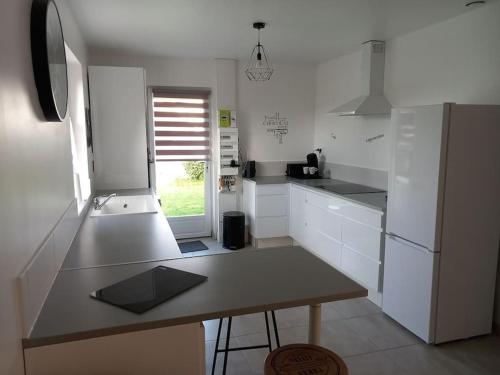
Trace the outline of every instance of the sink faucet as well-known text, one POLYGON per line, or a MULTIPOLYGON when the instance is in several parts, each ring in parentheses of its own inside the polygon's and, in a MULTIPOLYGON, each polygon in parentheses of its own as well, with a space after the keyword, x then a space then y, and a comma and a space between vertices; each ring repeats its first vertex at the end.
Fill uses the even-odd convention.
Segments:
POLYGON ((100 210, 111 198, 116 196, 116 193, 112 193, 108 195, 104 195, 96 197, 93 198, 94 209, 96 210, 100 210), (105 199, 100 203, 99 200, 101 198, 105 199))

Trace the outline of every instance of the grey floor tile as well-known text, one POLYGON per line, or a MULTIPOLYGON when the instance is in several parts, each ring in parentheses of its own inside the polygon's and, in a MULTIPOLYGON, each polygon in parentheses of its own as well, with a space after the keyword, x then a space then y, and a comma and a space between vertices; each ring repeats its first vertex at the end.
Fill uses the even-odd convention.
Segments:
POLYGON ((382 312, 380 308, 366 298, 357 298, 353 299, 333 302, 330 305, 341 314, 346 318, 349 318, 374 314, 381 314, 382 312))
POLYGON ((282 346, 285 345, 297 343, 307 343, 308 339, 308 326, 300 326, 296 327, 285 328, 279 329, 280 342, 282 346))
POLYGON ((489 335, 471 339, 458 341, 437 346, 441 353, 449 358, 461 361, 462 363, 471 368, 481 368, 481 374, 496 375, 500 374, 500 336, 493 335, 489 335))
POLYGON ((275 312, 278 328, 287 328, 299 326, 303 326, 308 324, 308 307, 304 306, 300 306, 302 307, 297 307, 293 308, 277 310, 275 312))
MULTIPOLYGON (((258 313, 254 314, 250 314, 233 317, 232 322, 232 330, 235 336, 239 336, 251 334, 264 333, 266 332, 266 329, 264 313, 258 313)), ((271 322, 271 317, 268 313, 270 328, 272 327, 271 322)))
POLYGON ((375 314, 366 316, 358 317, 345 320, 345 324, 359 335, 371 341, 380 350, 394 348, 421 343, 422 341, 415 336, 410 332, 383 314, 375 314))
POLYGON ((344 360, 348 369, 350 375, 409 375, 406 371, 397 365, 395 361, 384 351, 377 352, 354 356, 345 358, 344 360))
POLYGON ((322 334, 321 341, 323 346, 333 351, 342 357, 363 354, 376 351, 378 350, 377 346, 366 337, 350 327, 349 319, 343 319, 345 320, 330 321, 322 323, 322 334))
POLYGON ((335 308, 335 302, 332 302, 328 303, 322 304, 322 314, 321 312, 322 321, 330 321, 335 320, 346 319, 350 317, 347 315, 340 309, 335 308))
MULTIPOLYGON (((269 354, 269 350, 266 348, 262 349, 256 349, 246 350, 242 352, 254 374, 263 374, 264 364, 268 354, 269 354)), ((255 334, 253 335, 240 336, 236 338, 240 346, 251 346, 267 344, 267 334, 255 334)), ((272 348, 275 350, 276 346, 273 339, 272 342, 272 348)))
MULTIPOLYGON (((219 319, 216 319, 212 320, 204 321, 203 323, 205 327, 205 341, 209 341, 216 340, 217 336, 218 327, 219 323, 219 319)), ((221 330, 221 338, 225 338, 226 337, 227 327, 227 319, 223 319, 223 324, 221 330)), ((231 336, 234 336, 234 332, 231 332, 231 336)))
MULTIPOLYGON (((231 337, 253 334, 266 333, 266 327, 264 313, 258 313, 254 314, 250 314, 232 317, 231 333, 231 337)), ((216 340, 219 320, 215 319, 216 320, 204 321, 205 329, 205 340, 207 341, 216 340)), ((221 338, 226 337, 228 319, 224 318, 221 330, 221 338)), ((271 314, 268 312, 269 326, 270 331, 273 332, 273 328, 271 314)))
MULTIPOLYGON (((301 306, 293 308, 278 310, 276 312, 277 324, 279 328, 287 328, 307 325, 309 320, 309 306, 301 306)), ((332 303, 328 303, 326 304, 322 304, 321 318, 323 322, 342 319, 346 319, 345 315, 334 307, 332 303)))
POLYGON ((386 351, 387 355, 401 368, 406 371, 411 375, 429 374, 438 375, 484 375, 488 374, 480 367, 467 362, 462 359, 447 355, 440 347, 424 344, 415 345, 399 348, 386 351))

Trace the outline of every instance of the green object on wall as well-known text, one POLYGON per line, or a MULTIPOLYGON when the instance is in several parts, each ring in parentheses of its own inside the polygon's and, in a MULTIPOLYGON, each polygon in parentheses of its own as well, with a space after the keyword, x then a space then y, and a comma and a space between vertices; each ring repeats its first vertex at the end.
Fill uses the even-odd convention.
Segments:
POLYGON ((227 109, 219 109, 219 127, 231 127, 231 111, 227 109))

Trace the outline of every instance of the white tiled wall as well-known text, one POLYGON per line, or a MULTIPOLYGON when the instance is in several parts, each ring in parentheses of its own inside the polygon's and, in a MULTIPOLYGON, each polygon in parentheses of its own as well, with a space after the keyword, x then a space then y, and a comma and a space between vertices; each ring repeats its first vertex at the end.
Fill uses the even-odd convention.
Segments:
POLYGON ((85 215, 86 210, 82 210, 82 215, 78 216, 76 200, 73 200, 68 207, 63 215, 54 228, 48 235, 25 268, 19 276, 19 297, 21 308, 24 336, 28 335, 32 328, 60 267, 75 236, 81 222, 85 215))

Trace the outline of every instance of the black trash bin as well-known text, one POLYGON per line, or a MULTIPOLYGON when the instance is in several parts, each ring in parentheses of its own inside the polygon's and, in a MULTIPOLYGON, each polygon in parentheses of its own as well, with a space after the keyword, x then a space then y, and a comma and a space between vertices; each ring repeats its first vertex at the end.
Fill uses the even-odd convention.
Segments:
POLYGON ((230 211, 223 213, 223 247, 233 250, 241 249, 245 247, 244 239, 245 235, 245 213, 238 211, 230 211))

